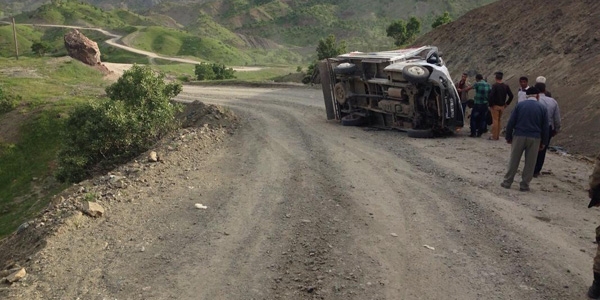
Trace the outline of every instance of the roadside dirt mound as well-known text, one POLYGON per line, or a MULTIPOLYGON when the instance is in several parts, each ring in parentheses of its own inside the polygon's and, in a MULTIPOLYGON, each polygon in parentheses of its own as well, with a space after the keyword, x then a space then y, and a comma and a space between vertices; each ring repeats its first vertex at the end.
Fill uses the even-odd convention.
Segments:
MULTIPOLYGON (((24 266, 28 274, 24 280, 9 286, 0 281, 0 299, 12 292, 18 294, 18 287, 38 285, 39 274, 45 274, 51 277, 57 276, 62 277, 60 273, 68 270, 50 270, 50 274, 44 272, 47 265, 59 259, 50 254, 56 251, 78 248, 72 253, 91 253, 97 248, 94 241, 97 237, 90 236, 90 240, 79 243, 75 241, 69 241, 70 232, 97 222, 118 221, 105 217, 96 220, 83 214, 84 204, 89 201, 100 204, 109 215, 114 206, 126 203, 138 205, 137 189, 158 185, 171 184, 172 178, 163 174, 163 170, 175 164, 182 169, 193 168, 190 151, 197 153, 208 153, 236 128, 238 118, 231 112, 214 105, 206 105, 197 101, 186 106, 182 117, 187 127, 174 133, 161 141, 150 151, 141 155, 134 161, 119 167, 104 176, 99 176, 74 185, 54 197, 47 209, 34 219, 22 224, 16 232, 0 241, 0 280, 11 272, 24 266), (149 158, 151 151, 156 152, 158 161, 153 163, 149 158), (49 242, 53 236, 55 242, 49 242)), ((135 209, 139 214, 143 214, 148 210, 152 210, 153 206, 142 206, 135 209)), ((91 260, 83 255, 78 258, 91 260)), ((22 299, 30 299, 27 295, 22 299)), ((125 237, 115 237, 120 239, 125 237)))
POLYGON ((201 127, 206 125, 220 127, 229 127, 238 121, 238 119, 235 114, 229 110, 219 106, 211 105, 207 105, 199 101, 195 101, 185 105, 184 110, 177 116, 182 122, 182 127, 186 128, 189 127, 201 127))
POLYGON ((600 99, 600 80, 597 75, 600 54, 600 0, 550 0, 546 1, 526 0, 504 0, 473 10, 454 22, 438 28, 418 39, 414 45, 432 44, 439 47, 452 74, 458 77, 461 72, 482 73, 491 82, 493 78, 493 73, 500 70, 504 72, 506 81, 515 92, 518 87, 518 77, 527 75, 531 85, 535 84, 535 78, 541 75, 547 78, 547 86, 559 103, 563 121, 563 131, 553 140, 553 144, 564 146, 570 152, 592 155, 600 151, 600 99))

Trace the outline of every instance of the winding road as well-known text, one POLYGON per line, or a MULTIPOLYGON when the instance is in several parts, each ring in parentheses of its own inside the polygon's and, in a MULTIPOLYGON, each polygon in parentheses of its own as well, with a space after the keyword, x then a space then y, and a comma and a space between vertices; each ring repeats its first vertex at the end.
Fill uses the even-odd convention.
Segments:
MULTIPOLYGON (((106 43, 114 47, 122 49, 134 53, 144 55, 150 58, 158 59, 189 64, 197 64, 201 62, 201 61, 190 59, 175 57, 163 56, 159 54, 153 52, 137 49, 120 43, 123 37, 123 36, 115 34, 101 28, 89 27, 75 26, 65 25, 43 24, 18 24, 21 25, 43 27, 66 28, 76 29, 81 30, 91 30, 99 32, 111 38, 105 41, 106 43)), ((246 67, 234 66, 233 69, 237 71, 258 71, 264 68, 258 67, 246 67)), ((4 21, 0 21, 0 23, 11 24, 8 22, 4 21)))

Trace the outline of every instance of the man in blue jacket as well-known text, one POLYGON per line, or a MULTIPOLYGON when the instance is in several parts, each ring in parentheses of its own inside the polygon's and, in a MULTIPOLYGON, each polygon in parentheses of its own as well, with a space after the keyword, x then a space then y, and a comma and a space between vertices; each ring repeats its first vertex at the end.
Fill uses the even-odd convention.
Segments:
POLYGON ((507 172, 501 185, 503 187, 509 189, 513 182, 518 169, 523 152, 525 153, 525 165, 522 172, 522 179, 520 186, 520 191, 530 191, 529 184, 532 180, 538 152, 546 145, 549 138, 549 124, 546 106, 538 102, 539 98, 539 91, 536 87, 531 87, 526 90, 526 100, 519 102, 512 112, 506 128, 506 139, 507 143, 511 144, 511 154, 507 172))

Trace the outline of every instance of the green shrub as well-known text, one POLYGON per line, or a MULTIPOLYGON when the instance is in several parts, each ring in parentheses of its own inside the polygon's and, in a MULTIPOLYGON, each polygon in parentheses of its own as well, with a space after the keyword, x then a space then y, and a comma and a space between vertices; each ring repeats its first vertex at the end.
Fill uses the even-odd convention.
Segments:
POLYGON ((212 63, 212 64, 202 62, 202 63, 195 65, 195 74, 198 80, 216 80, 231 79, 236 78, 234 74, 236 72, 231 68, 227 68, 225 65, 221 64, 212 63))
POLYGON ((215 75, 211 65, 207 63, 202 62, 202 63, 196 65, 195 68, 195 74, 198 80, 211 80, 215 78, 215 75))
POLYGON ((37 41, 39 42, 34 42, 31 46, 31 51, 41 57, 45 55, 45 53, 49 52, 52 50, 52 46, 47 42, 45 41, 37 41))
POLYGON ((62 181, 77 182, 90 175, 91 169, 105 169, 126 161, 149 149, 157 140, 177 127, 175 113, 179 111, 180 107, 169 100, 181 92, 181 84, 165 84, 164 75, 155 73, 148 66, 142 67, 135 64, 131 69, 125 72, 117 81, 106 89, 108 99, 80 106, 73 111, 66 123, 63 147, 59 153, 59 168, 57 174, 57 178, 62 181))
POLYGON ((20 98, 20 96, 14 96, 4 92, 1 86, 0 87, 0 114, 8 112, 14 109, 17 105, 20 98))

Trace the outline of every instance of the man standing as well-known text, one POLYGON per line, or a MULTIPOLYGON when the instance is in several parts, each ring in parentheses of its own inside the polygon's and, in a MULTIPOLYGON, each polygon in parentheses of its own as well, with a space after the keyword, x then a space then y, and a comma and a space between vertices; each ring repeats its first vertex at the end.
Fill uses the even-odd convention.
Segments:
POLYGON ((495 72, 495 78, 496 82, 492 85, 489 98, 489 107, 492 118, 492 136, 488 139, 493 140, 499 140, 501 125, 500 123, 503 111, 513 100, 514 96, 509 86, 502 82, 503 76, 503 72, 495 72))
POLYGON ((475 89, 474 105, 471 112, 471 119, 470 124, 471 130, 470 137, 480 137, 487 126, 486 119, 487 114, 488 110, 488 103, 489 95, 491 88, 489 84, 484 80, 482 74, 476 74, 476 83, 470 87, 466 89, 467 92, 472 89, 475 89))
POLYGON ((529 184, 532 179, 535 165, 538 153, 547 143, 548 137, 548 121, 547 110, 545 106, 538 102, 540 92, 534 87, 530 87, 527 91, 527 99, 518 103, 512 112, 506 128, 506 139, 507 143, 511 144, 511 153, 507 171, 501 186, 508 189, 510 188, 514 180, 523 152, 525 153, 525 165, 522 172, 522 180, 520 184, 520 191, 530 191, 529 184))
POLYGON ((471 85, 468 81, 468 75, 467 73, 463 73, 460 80, 456 84, 457 91, 459 94, 463 112, 466 116, 466 109, 468 100, 468 92, 467 88, 471 85))
MULTIPOLYGON (((538 76, 536 79, 536 83, 541 83, 546 84, 546 78, 543 76, 538 76)), ((546 90, 544 94, 548 97, 552 97, 551 93, 547 90, 546 90)))
POLYGON ((521 76, 519 80, 519 84, 520 86, 518 92, 518 102, 524 101, 527 98, 526 93, 527 89, 529 89, 528 82, 528 78, 524 76, 521 76))
MULTIPOLYGON (((596 229, 597 252, 594 261, 593 268, 594 276, 594 280, 592 285, 589 289, 587 294, 589 298, 596 299, 600 299, 600 225, 596 229)), ((592 200, 588 206, 589 207, 596 206, 600 206, 600 201, 596 201, 600 199, 600 154, 597 155, 595 163, 595 167, 592 174, 590 177, 589 187, 590 186, 589 192, 589 196, 592 200)))
POLYGON ((547 143, 544 147, 538 154, 536 165, 534 171, 534 178, 539 176, 544 163, 546 154, 551 138, 559 132, 561 128, 560 112, 558 104, 556 100, 550 97, 546 96, 546 87, 544 83, 536 83, 535 87, 540 91, 539 102, 545 105, 548 114, 549 128, 549 137, 547 143))

